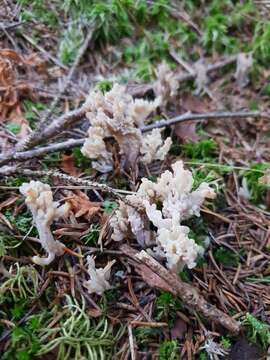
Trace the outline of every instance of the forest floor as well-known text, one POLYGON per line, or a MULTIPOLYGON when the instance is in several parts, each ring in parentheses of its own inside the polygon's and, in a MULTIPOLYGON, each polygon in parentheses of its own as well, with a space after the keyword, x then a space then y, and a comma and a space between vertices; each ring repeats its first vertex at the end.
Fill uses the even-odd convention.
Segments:
POLYGON ((109 1, 87 0, 2 0, 0 6, 0 355, 2 360, 55 359, 162 359, 197 359, 201 360, 214 359, 248 360, 266 359, 270 341, 270 189, 260 180, 270 167, 270 70, 270 19, 268 1, 210 1, 188 0, 183 1, 113 0, 109 1), (167 269, 164 259, 154 264, 138 260, 138 253, 148 248, 129 236, 120 242, 113 241, 110 220, 126 195, 136 192, 144 177, 154 181, 178 159, 192 172, 195 189, 204 181, 215 189, 216 198, 205 203, 201 208, 201 216, 184 221, 190 229, 189 236, 205 248, 192 269, 185 267, 176 275, 167 269), (89 125, 83 104, 90 91, 94 89, 104 95, 117 83, 124 85, 127 92, 135 98, 154 100, 157 95, 155 91, 159 77, 158 66, 166 62, 172 80, 177 79, 177 92, 168 95, 147 121, 156 128, 159 121, 165 119, 164 136, 172 136, 172 144, 165 160, 141 164, 135 153, 132 163, 125 167, 117 141, 110 139, 105 143, 112 155, 112 168, 105 172, 97 171, 93 161, 82 154, 81 150, 89 125), (66 245, 66 252, 45 267, 32 262, 32 255, 43 254, 32 215, 19 189, 22 184, 31 180, 39 180, 50 185, 55 201, 70 203, 69 216, 53 222, 53 237, 66 245), (98 269, 114 259, 109 281, 112 287, 101 295, 90 293, 84 285, 89 278, 86 262, 87 255, 93 255, 98 269), (179 115, 188 114, 180 124, 179 115))

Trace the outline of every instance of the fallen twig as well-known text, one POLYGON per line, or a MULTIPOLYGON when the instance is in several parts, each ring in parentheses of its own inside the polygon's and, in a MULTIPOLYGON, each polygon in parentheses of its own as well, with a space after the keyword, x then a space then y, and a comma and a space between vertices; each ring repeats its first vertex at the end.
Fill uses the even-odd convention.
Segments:
MULTIPOLYGON (((212 73, 236 62, 238 55, 233 55, 224 60, 218 62, 214 64, 207 65, 206 73, 209 75, 212 73)), ((152 90, 153 90, 153 84, 145 85, 147 84, 144 84, 140 85, 131 85, 128 87, 128 91, 131 95, 136 96, 141 96, 152 90)), ((176 73, 176 79, 179 83, 179 85, 184 82, 195 80, 197 76, 197 72, 192 72, 194 73, 189 73, 185 74, 181 73, 177 75, 176 73)))
POLYGON ((6 24, 1 22, 0 25, 0 31, 3 30, 1 31, 7 30, 11 30, 15 29, 20 26, 26 23, 26 21, 19 21, 21 22, 17 22, 6 24))
POLYGON ((215 119, 224 119, 237 118, 258 117, 263 115, 259 112, 245 112, 242 111, 238 112, 212 112, 206 113, 196 114, 189 112, 186 113, 175 117, 168 120, 161 120, 149 125, 144 126, 141 130, 144 132, 151 131, 151 130, 156 128, 160 128, 173 125, 181 122, 190 121, 197 121, 215 119))
POLYGON ((134 345, 134 343, 132 331, 132 326, 130 325, 128 325, 128 329, 129 343, 129 348, 131 356, 131 360, 136 360, 136 355, 134 345))
MULTIPOLYGON (((260 116, 269 117, 267 114, 262 114, 259 112, 245 112, 214 112, 195 114, 189 112, 167 120, 161 120, 149 125, 144 126, 141 130, 144 133, 156 128, 160 128, 174 125, 181 122, 190 121, 197 121, 215 119, 221 119, 244 118, 251 117, 255 118, 260 116)), ((72 148, 83 145, 85 139, 71 139, 64 142, 57 143, 35 149, 22 152, 16 152, 6 155, 0 155, 0 165, 3 165, 12 160, 16 160, 21 161, 41 156, 50 152, 58 151, 72 148)), ((43 137, 40 133, 40 138, 35 138, 38 143, 42 140, 42 142, 47 139, 56 136, 62 127, 77 121, 83 117, 86 110, 82 107, 74 111, 63 115, 54 121, 43 134, 43 137)))
MULTIPOLYGON (((43 134, 40 133, 35 139, 32 144, 34 146, 47 140, 55 136, 61 131, 63 127, 66 127, 77 121, 81 120, 85 115, 87 109, 84 105, 77 109, 64 114, 58 118, 50 125, 48 127, 43 133, 43 134)), ((5 164, 16 157, 18 153, 14 150, 13 152, 5 156, 0 156, 0 165, 4 165, 5 164)))
POLYGON ((232 333, 237 334, 240 330, 240 323, 235 320, 220 310, 215 306, 209 303, 199 294, 197 290, 189 284, 181 281, 177 276, 166 269, 161 265, 157 261, 144 251, 138 252, 129 246, 125 244, 120 247, 120 249, 128 258, 137 271, 150 286, 154 286, 170 291, 174 296, 179 296, 186 306, 202 314, 206 319, 215 323, 221 325, 232 333), (148 276, 146 276, 145 268, 148 272, 148 276), (160 282, 157 281, 157 275, 160 279, 160 282))
POLYGON ((68 182, 76 184, 88 186, 90 188, 108 193, 119 199, 125 200, 124 199, 118 190, 110 187, 108 185, 95 182, 88 180, 83 179, 68 175, 55 171, 49 170, 49 171, 22 169, 15 166, 5 166, 0 169, 0 176, 4 176, 11 175, 17 173, 26 176, 34 177, 38 177, 49 176, 61 179, 68 182))
POLYGON ((79 146, 80 146, 84 143, 85 139, 70 139, 64 142, 50 144, 50 145, 26 151, 16 152, 12 154, 9 156, 4 157, 0 155, 0 164, 3 158, 6 161, 15 160, 22 161, 30 159, 53 152, 69 149, 79 146))

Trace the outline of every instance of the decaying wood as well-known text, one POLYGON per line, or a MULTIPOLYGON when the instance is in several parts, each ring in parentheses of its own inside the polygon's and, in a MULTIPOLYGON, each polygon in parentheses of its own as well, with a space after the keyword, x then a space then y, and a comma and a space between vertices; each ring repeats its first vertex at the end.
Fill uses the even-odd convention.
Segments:
MULTIPOLYGON (((160 282, 155 281, 154 285, 164 290, 169 291, 174 295, 180 297, 187 307, 198 312, 206 318, 206 319, 222 326, 234 334, 240 333, 240 323, 235 320, 220 310, 215 306, 207 302, 198 292, 194 287, 189 284, 183 282, 174 274, 166 269, 148 254, 144 251, 138 252, 129 246, 125 244, 120 247, 121 251, 127 256, 137 272, 141 274, 147 283, 148 278, 144 275, 145 271, 142 271, 141 266, 146 267, 151 270, 153 278, 157 276, 160 278, 160 282)), ((150 278, 149 285, 153 287, 153 282, 150 278)))

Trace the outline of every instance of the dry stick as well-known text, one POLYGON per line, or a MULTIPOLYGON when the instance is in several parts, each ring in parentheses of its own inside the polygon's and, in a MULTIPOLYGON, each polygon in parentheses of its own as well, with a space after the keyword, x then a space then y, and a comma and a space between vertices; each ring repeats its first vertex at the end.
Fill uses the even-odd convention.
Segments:
MULTIPOLYGON (((42 147, 31 150, 21 152, 17 152, 10 156, 10 159, 22 161, 43 155, 53 152, 69 149, 79 146, 83 145, 85 139, 70 139, 66 141, 58 143, 54 143, 47 146, 42 147)), ((0 156, 0 164, 1 162, 1 154, 0 156)))
POLYGON ((128 329, 129 343, 131 358, 131 360, 136 360, 136 357, 134 345, 134 341, 132 331, 132 326, 130 325, 128 325, 128 329))
POLYGON ((50 170, 46 171, 34 170, 24 169, 20 169, 15 166, 7 166, 0 168, 0 176, 4 176, 13 174, 18 173, 22 175, 33 177, 38 177, 49 176, 58 178, 71 183, 87 186, 90 188, 98 190, 109 193, 115 197, 122 199, 123 198, 119 193, 118 189, 115 189, 107 185, 79 178, 61 173, 57 171, 50 170))
POLYGON ((26 23, 26 21, 21 21, 21 22, 6 24, 5 25, 2 21, 0 24, 0 31, 7 30, 12 30, 26 23))
POLYGON ((221 119, 236 118, 257 117, 263 115, 268 116, 259 112, 246 112, 240 111, 242 112, 214 112, 195 114, 188 112, 184 114, 180 115, 168 120, 161 120, 149 125, 147 125, 141 128, 142 132, 144 133, 156 128, 160 128, 173 125, 180 122, 189 121, 197 121, 215 119, 221 119))
MULTIPOLYGON (((80 120, 84 117, 87 110, 87 108, 84 104, 83 106, 77 109, 62 115, 58 118, 49 126, 48 127, 43 134, 39 134, 39 135, 38 139, 36 136, 34 144, 32 145, 37 145, 42 142, 47 140, 57 135, 63 127, 71 125, 72 123, 80 120), (46 133, 47 137, 45 135, 46 133)), ((15 157, 17 156, 17 152, 15 151, 5 156, 0 156, 0 165, 4 165, 15 157)))
MULTIPOLYGON (((196 121, 212 119, 226 119, 237 118, 256 117, 263 116, 268 117, 268 114, 262 114, 259 112, 214 112, 197 114, 193 114, 189 112, 184 114, 177 116, 168 120, 162 120, 149 125, 144 126, 141 130, 144 133, 156 128, 160 128, 173 125, 181 122, 190 121, 196 121)), ((22 152, 15 152, 9 155, 3 156, 0 155, 0 165, 3 165, 7 163, 12 160, 16 160, 21 161, 29 159, 53 152, 72 148, 83 145, 85 138, 81 139, 71 139, 64 142, 57 143, 35 149, 22 152)), ((72 121, 77 117, 75 116, 72 121)), ((68 114, 64 115, 67 116, 68 114)))
MULTIPOLYGON (((170 292, 177 296, 179 296, 186 306, 202 314, 206 319, 215 323, 221 325, 232 333, 237 334, 240 330, 240 323, 223 312, 216 307, 205 300, 194 287, 187 283, 183 282, 173 273, 167 270, 148 254, 144 250, 139 253, 128 245, 124 244, 119 249, 131 260, 129 260, 135 267, 136 271, 140 272, 140 266, 145 266, 151 270, 149 281, 149 285, 153 286, 153 278, 157 276, 162 279, 160 287, 162 289, 162 283, 169 285, 166 289, 170 288, 170 292)), ((159 284, 156 280, 155 284, 158 288, 159 284)), ((147 282, 147 277, 143 279, 147 282)))
MULTIPOLYGON (((209 75, 214 72, 223 68, 236 62, 238 55, 233 55, 224 60, 221 61, 214 64, 211 64, 207 66, 207 70, 206 71, 207 75, 209 75)), ((136 96, 141 95, 143 92, 144 94, 153 89, 153 84, 148 84, 150 85, 138 85, 134 87, 130 87, 130 91, 129 91, 131 95, 136 96)), ((179 83, 180 84, 188 81, 195 80, 197 76, 196 72, 192 73, 184 74, 181 73, 175 76, 175 78, 179 83)))
POLYGON ((93 27, 91 27, 87 34, 86 38, 78 52, 78 53, 64 83, 63 87, 57 96, 52 103, 49 109, 46 113, 44 117, 39 122, 35 131, 30 134, 27 138, 20 143, 17 144, 16 149, 18 151, 24 150, 24 149, 33 147, 31 143, 35 143, 35 137, 40 135, 40 134, 44 129, 47 124, 49 119, 51 116, 66 90, 68 85, 69 85, 74 73, 87 49, 92 38, 93 32, 93 27))

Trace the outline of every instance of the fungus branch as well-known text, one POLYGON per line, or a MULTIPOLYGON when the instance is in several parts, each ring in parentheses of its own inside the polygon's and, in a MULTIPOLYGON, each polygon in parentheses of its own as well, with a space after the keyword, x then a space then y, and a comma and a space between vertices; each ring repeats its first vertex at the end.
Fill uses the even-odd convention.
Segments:
POLYGON ((106 290, 111 289, 111 285, 109 283, 110 274, 111 268, 115 262, 115 260, 109 262, 105 267, 106 268, 100 268, 96 269, 95 264, 94 258, 90 256, 87 256, 87 261, 88 273, 90 277, 90 279, 83 284, 90 294, 95 293, 99 295, 102 295, 106 290))
POLYGON ((39 181, 30 181, 30 183, 24 183, 20 188, 20 192, 26 197, 25 201, 31 212, 39 235, 39 241, 42 246, 49 256, 45 257, 33 256, 33 262, 42 266, 50 264, 54 260, 55 256, 61 256, 65 251, 65 245, 53 238, 50 227, 54 220, 67 215, 69 208, 67 203, 59 207, 57 202, 54 202, 50 186, 39 181))

